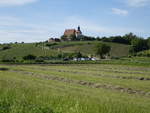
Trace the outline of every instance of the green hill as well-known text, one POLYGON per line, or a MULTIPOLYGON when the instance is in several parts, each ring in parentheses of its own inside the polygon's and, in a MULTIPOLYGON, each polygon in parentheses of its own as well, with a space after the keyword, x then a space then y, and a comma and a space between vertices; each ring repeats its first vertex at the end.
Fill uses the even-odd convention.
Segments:
MULTIPOLYGON (((94 50, 96 43, 100 43, 97 41, 93 41, 95 42, 86 42, 74 44, 70 46, 60 47, 59 47, 61 51, 66 52, 79 52, 79 51, 84 54, 86 55, 89 54, 93 54, 93 55, 95 54, 95 50, 94 50)), ((110 53, 111 57, 118 57, 127 56, 129 53, 129 46, 127 45, 112 43, 105 43, 111 46, 111 51, 110 53)))
POLYGON ((51 49, 47 50, 48 49, 43 49, 42 47, 38 47, 37 45, 37 48, 35 43, 27 43, 25 44, 12 44, 10 49, 5 50, 1 50, 0 53, 0 59, 5 58, 3 57, 8 58, 10 58, 15 57, 19 59, 20 59, 24 56, 30 54, 38 56, 50 56, 57 53, 56 51, 51 49))
MULTIPOLYGON (((16 44, 10 44, 10 46, 11 48, 4 50, 1 49, 0 52, 0 59, 5 58, 11 58, 16 57, 17 59, 21 59, 22 57, 26 55, 31 54, 38 56, 54 56, 61 52, 70 53, 76 52, 80 52, 85 55, 94 55, 94 47, 96 43, 100 43, 97 41, 78 41, 76 42, 66 42, 48 43, 43 43, 45 44, 39 43, 34 43, 16 44)), ((110 54, 112 57, 116 57, 127 56, 129 53, 129 45, 118 44, 114 43, 105 43, 109 45, 110 45, 112 49, 111 50, 110 54)), ((1 45, 0 48, 1 48, 7 45, 1 45)), ((102 43, 104 43, 103 41, 102 43)))

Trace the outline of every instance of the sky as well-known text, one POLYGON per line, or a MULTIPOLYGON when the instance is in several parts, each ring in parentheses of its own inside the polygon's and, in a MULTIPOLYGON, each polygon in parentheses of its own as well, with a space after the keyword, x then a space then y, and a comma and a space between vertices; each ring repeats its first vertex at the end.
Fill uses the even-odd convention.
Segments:
POLYGON ((63 35, 65 29, 77 28, 79 24, 84 35, 93 36, 97 37, 98 36, 106 36, 123 35, 127 33, 132 32, 137 35, 145 38, 150 36, 150 26, 149 22, 150 18, 150 0, 74 0, 18 0, 0 0, 0 43, 19 42, 36 42, 43 41, 47 40, 52 37, 57 38, 63 35))

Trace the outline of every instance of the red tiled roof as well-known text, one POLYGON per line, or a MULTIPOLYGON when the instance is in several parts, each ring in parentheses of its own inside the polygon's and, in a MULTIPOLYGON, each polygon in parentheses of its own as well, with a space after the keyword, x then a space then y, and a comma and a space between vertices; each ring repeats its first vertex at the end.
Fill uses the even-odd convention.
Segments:
POLYGON ((76 31, 75 29, 67 29, 66 31, 65 29, 64 35, 69 36, 69 35, 73 35, 77 32, 76 31))

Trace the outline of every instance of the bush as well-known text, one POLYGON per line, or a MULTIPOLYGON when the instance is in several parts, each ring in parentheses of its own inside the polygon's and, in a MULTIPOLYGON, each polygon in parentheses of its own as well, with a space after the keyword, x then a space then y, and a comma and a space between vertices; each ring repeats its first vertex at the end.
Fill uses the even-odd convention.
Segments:
POLYGON ((1 61, 4 62, 15 62, 15 59, 11 58, 8 58, 4 57, 4 59, 3 57, 1 61))
POLYGON ((112 56, 111 59, 117 59, 115 60, 120 59, 120 57, 112 56))
POLYGON ((2 68, 4 67, 0 68, 0 71, 8 71, 10 69, 6 68, 2 68))
POLYGON ((49 47, 57 45, 57 43, 47 43, 46 46, 49 47))
POLYGON ((4 50, 6 50, 12 48, 9 46, 5 46, 1 49, 4 50))
POLYGON ((28 55, 23 57, 24 60, 35 60, 36 58, 36 56, 30 54, 28 55))
POLYGON ((35 62, 44 62, 44 60, 40 59, 36 59, 35 62))

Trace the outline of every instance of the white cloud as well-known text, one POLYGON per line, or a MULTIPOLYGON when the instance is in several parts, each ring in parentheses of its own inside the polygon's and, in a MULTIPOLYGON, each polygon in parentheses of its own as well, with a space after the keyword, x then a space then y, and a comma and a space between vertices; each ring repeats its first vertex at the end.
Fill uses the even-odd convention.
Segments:
POLYGON ((142 36, 144 34, 149 34, 149 31, 144 30, 136 28, 120 27, 115 26, 101 25, 97 23, 95 23, 86 19, 76 16, 71 16, 73 17, 68 17, 63 23, 59 23, 61 29, 64 30, 64 28, 75 28, 79 25, 80 25, 82 30, 85 35, 94 36, 106 36, 119 35, 123 35, 127 33, 132 32, 140 36, 142 36))
POLYGON ((126 10, 116 8, 112 8, 112 13, 115 14, 124 16, 128 15, 128 11, 126 10))
POLYGON ((148 5, 150 2, 150 0, 126 0, 127 5, 131 6, 132 7, 142 7, 148 5))
POLYGON ((28 23, 18 18, 12 17, 0 17, 0 43, 7 42, 17 42, 15 41, 22 42, 20 41, 30 42, 43 41, 48 39, 49 33, 50 32, 52 31, 48 26, 28 23))
POLYGON ((50 37, 59 37, 64 34, 63 33, 65 29, 74 28, 76 28, 79 24, 81 27, 82 31, 85 35, 94 36, 104 36, 119 35, 123 35, 126 33, 132 32, 137 34, 141 36, 139 33, 144 34, 149 34, 149 32, 147 31, 135 28, 122 28, 114 26, 106 26, 108 25, 103 26, 101 25, 88 20, 87 19, 76 16, 72 16, 70 17, 66 17, 66 19, 65 20, 57 21, 51 21, 51 23, 47 24, 42 24, 36 23, 32 24, 24 21, 21 19, 13 17, 0 17, 0 43, 16 42, 23 42, 21 41, 28 42, 35 42, 44 41, 48 39, 50 37))
POLYGON ((0 0, 0 6, 9 6, 22 5, 35 2, 38 0, 0 0))

